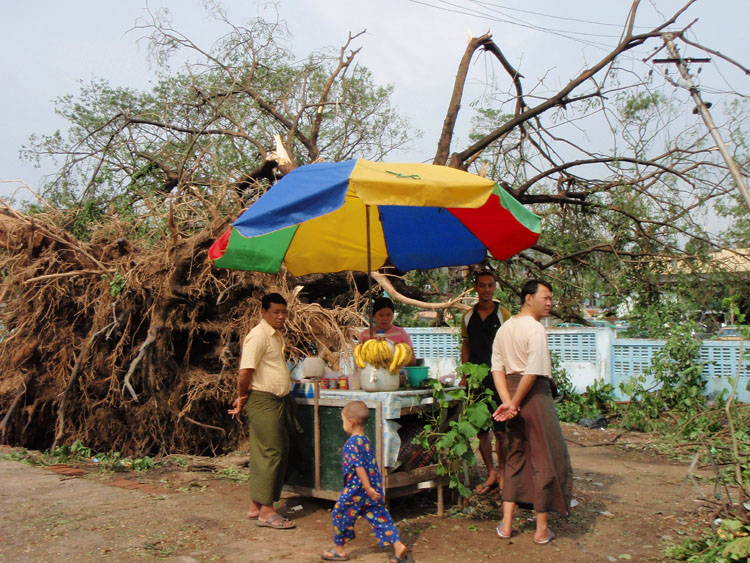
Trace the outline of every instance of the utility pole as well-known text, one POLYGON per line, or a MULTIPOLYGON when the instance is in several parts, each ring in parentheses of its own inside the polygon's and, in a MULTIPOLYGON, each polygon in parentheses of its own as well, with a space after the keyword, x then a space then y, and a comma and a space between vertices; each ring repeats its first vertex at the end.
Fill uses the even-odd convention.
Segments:
POLYGON ((709 112, 708 108, 701 98, 699 91, 688 71, 685 60, 681 58, 673 42, 675 35, 671 33, 663 33, 662 38, 670 55, 676 64, 680 73, 687 84, 689 91, 698 111, 709 131, 721 155, 725 161, 729 169, 730 173, 742 195, 749 210, 750 210, 750 192, 745 184, 738 166, 730 154, 717 129, 709 112))

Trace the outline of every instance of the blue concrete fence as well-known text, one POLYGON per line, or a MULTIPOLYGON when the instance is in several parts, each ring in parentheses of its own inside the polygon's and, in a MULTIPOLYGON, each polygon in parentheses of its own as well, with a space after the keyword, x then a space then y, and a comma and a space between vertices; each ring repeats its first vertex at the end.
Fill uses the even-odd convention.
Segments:
MULTIPOLYGON (((665 343, 659 340, 620 338, 614 329, 603 327, 570 327, 564 328, 548 329, 548 340, 550 351, 558 357, 562 365, 570 375, 577 391, 582 391, 597 379, 613 384, 618 399, 627 399, 620 394, 619 384, 635 376, 645 374, 650 366, 652 357, 665 343)), ((455 371, 460 358, 460 333, 457 329, 443 328, 406 328, 412 339, 417 357, 425 358, 425 364, 430 365, 433 374, 441 375, 455 371)), ((730 380, 737 372, 739 364, 740 341, 704 341, 700 351, 700 360, 706 363, 703 374, 707 381, 706 394, 712 395, 731 388, 730 380)), ((742 365, 740 379, 737 388, 737 400, 750 404, 750 359, 744 359, 742 365)), ((750 342, 745 342, 745 353, 750 349, 750 342)))

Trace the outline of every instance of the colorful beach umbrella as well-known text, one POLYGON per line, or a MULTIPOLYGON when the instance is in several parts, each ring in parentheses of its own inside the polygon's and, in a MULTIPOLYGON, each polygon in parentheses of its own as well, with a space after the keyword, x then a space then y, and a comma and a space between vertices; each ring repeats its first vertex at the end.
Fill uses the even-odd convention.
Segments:
POLYGON ((536 243, 540 233, 540 219, 492 181, 466 172, 447 167, 416 163, 382 163, 356 159, 337 163, 319 163, 301 166, 286 175, 245 211, 208 251, 216 267, 276 273, 284 263, 290 274, 297 276, 313 273, 328 273, 350 270, 366 272, 380 268, 388 261, 401 271, 480 263, 488 253, 501 261, 536 243))

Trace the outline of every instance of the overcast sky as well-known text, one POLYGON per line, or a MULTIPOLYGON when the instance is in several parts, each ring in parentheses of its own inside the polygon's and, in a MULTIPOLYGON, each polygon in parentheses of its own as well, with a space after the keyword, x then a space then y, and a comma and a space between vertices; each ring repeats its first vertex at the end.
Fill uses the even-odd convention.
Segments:
MULTIPOLYGON (((499 0, 495 1, 443 0, 282 0, 277 4, 280 17, 286 21, 293 36, 289 46, 300 59, 315 48, 342 45, 349 32, 368 31, 354 46, 363 48, 357 60, 372 70, 377 82, 395 86, 394 103, 425 136, 410 153, 395 155, 400 160, 423 160, 431 158, 446 110, 457 66, 470 33, 478 36, 489 30, 508 58, 526 78, 528 88, 543 76, 545 88, 556 90, 587 63, 597 60, 617 42, 631 0, 499 0)), ((144 32, 131 29, 146 10, 170 9, 175 28, 208 48, 227 29, 210 20, 200 0, 27 0, 23 2, 2 0, 0 4, 0 45, 1 59, 0 119, 0 197, 9 195, 23 182, 36 189, 43 173, 52 172, 49 165, 41 171, 19 160, 18 151, 32 133, 47 134, 66 126, 54 114, 53 99, 78 90, 78 81, 101 77, 113 85, 146 88, 153 71, 148 64, 144 32)), ((698 0, 679 21, 683 26, 698 17, 691 37, 749 65, 747 25, 750 14, 750 0, 698 0)), ((683 0, 642 0, 636 32, 651 28, 684 4, 683 0)), ((721 76, 710 66, 701 76, 703 84, 750 93, 750 80, 724 65, 721 76)), ((250 0, 224 0, 230 19, 236 23, 260 15, 272 17, 267 5, 250 0)), ((474 94, 491 68, 488 57, 475 58, 474 94)))

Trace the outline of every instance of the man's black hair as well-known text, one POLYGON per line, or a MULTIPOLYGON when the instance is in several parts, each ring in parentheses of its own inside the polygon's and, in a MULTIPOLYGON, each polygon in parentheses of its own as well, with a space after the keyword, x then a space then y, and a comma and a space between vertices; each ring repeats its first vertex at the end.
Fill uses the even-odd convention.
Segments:
POLYGON ((486 269, 482 269, 474 272, 474 283, 476 284, 479 278, 483 276, 489 276, 493 278, 493 281, 497 282, 497 277, 494 271, 486 269))
POLYGON ((552 292, 552 288, 551 284, 543 280, 537 279, 532 279, 525 282, 521 289, 521 305, 523 306, 525 303, 525 297, 528 295, 535 295, 538 290, 540 284, 548 288, 552 292))
POLYGON ((272 303, 285 305, 286 307, 287 303, 283 296, 278 293, 269 293, 264 296, 261 301, 261 306, 262 310, 267 311, 272 303))

